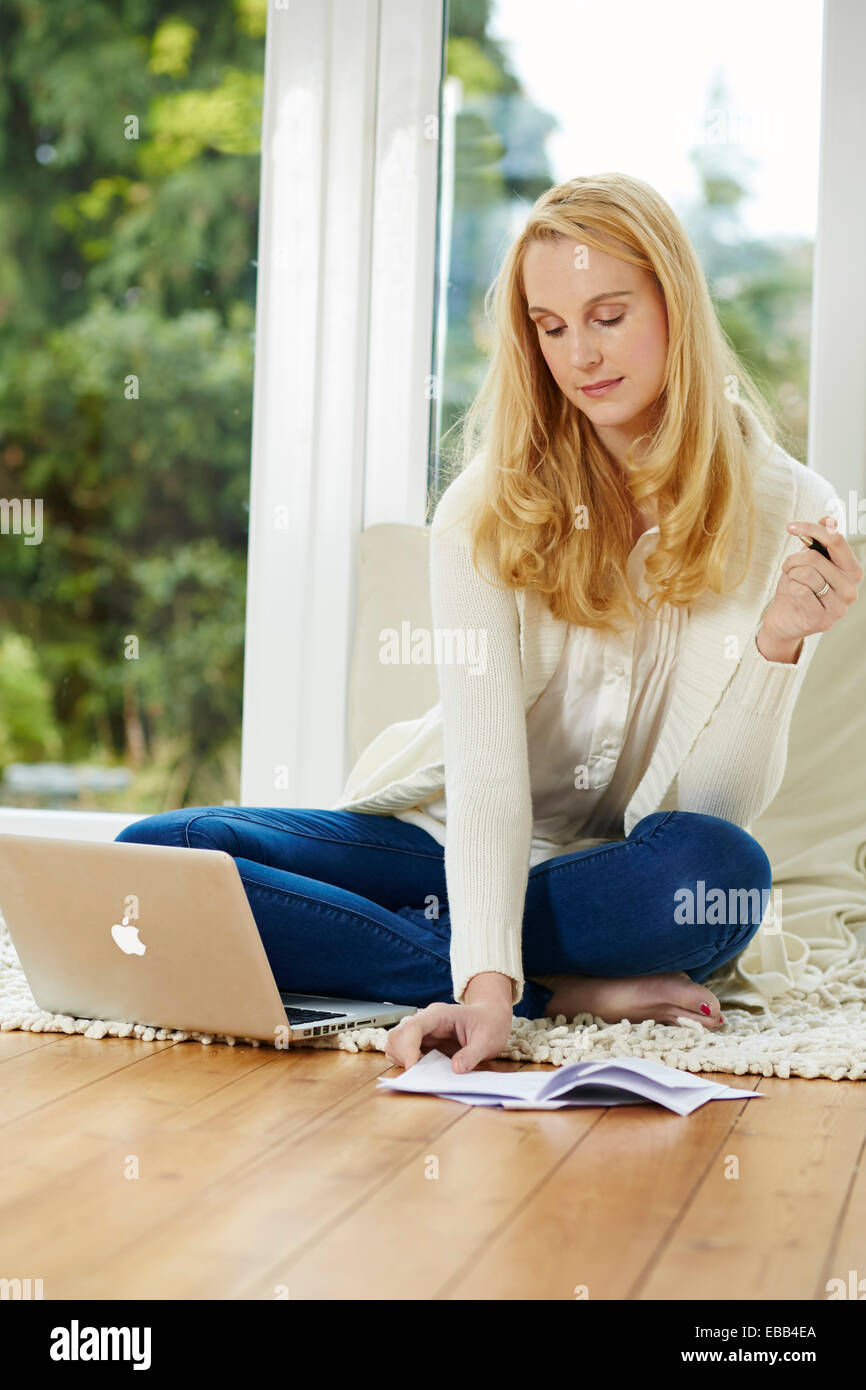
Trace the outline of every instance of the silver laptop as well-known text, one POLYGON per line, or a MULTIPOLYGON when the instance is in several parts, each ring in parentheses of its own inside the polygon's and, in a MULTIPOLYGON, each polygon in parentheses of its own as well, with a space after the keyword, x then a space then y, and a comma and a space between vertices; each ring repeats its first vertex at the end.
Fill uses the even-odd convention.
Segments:
POLYGON ((112 842, 79 841, 3 834, 0 838, 0 907, 37 1005, 51 1013, 266 1040, 277 1046, 366 1025, 391 1026, 417 1008, 384 1002, 283 993, 277 987, 233 857, 223 851, 112 842))

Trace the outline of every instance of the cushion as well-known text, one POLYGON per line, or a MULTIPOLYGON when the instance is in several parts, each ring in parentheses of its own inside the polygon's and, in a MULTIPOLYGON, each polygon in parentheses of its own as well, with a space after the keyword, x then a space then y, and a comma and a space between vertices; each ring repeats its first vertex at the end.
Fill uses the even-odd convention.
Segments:
POLYGON ((417 718, 438 702, 439 695, 435 665, 390 658, 412 656, 411 635, 420 628, 432 628, 429 586, 429 529, 422 526, 385 523, 369 527, 360 536, 358 594, 352 662, 350 667, 348 733, 352 764, 380 732, 395 722, 417 718))
MULTIPOLYGON (((792 717, 785 774, 776 798, 750 828, 767 853, 773 870, 775 915, 772 910, 726 979, 710 986, 720 997, 751 1004, 785 991, 793 983, 805 991, 819 986, 823 971, 856 958, 866 941, 858 935, 866 926, 866 583, 855 602, 841 620, 822 635, 804 682, 792 717)), ((846 537, 861 567, 866 571, 866 536, 846 537)))

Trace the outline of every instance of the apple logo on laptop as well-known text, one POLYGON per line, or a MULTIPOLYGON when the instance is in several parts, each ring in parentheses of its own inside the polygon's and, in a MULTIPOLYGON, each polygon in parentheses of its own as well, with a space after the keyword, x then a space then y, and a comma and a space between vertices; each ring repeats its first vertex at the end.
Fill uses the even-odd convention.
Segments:
POLYGON ((129 954, 144 955, 147 946, 139 939, 138 927, 129 923, 128 917, 124 916, 121 924, 116 924, 111 927, 111 935, 115 943, 124 953, 129 954))

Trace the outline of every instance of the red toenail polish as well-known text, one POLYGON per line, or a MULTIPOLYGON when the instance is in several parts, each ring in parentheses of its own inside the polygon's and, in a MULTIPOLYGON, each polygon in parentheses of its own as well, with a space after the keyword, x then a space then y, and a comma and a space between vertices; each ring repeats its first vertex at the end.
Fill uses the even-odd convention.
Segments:
POLYGON ((707 1015, 710 1015, 711 1011, 709 1006, 705 1003, 702 1003, 700 1007, 702 1012, 707 1015))

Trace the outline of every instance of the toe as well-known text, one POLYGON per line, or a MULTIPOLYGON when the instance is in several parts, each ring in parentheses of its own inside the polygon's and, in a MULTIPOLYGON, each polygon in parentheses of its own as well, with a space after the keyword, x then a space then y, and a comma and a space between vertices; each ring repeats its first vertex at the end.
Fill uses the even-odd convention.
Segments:
POLYGON ((720 1004, 715 995, 703 986, 694 982, 686 975, 672 983, 671 1001, 689 1013, 699 1013, 703 1019, 717 1021, 720 1014, 720 1004))
POLYGON ((716 1031, 721 1025, 721 1020, 716 1016, 708 1016, 704 1014, 686 1009, 673 1007, 671 1011, 671 1022, 676 1022, 683 1019, 700 1024, 709 1031, 716 1031))

